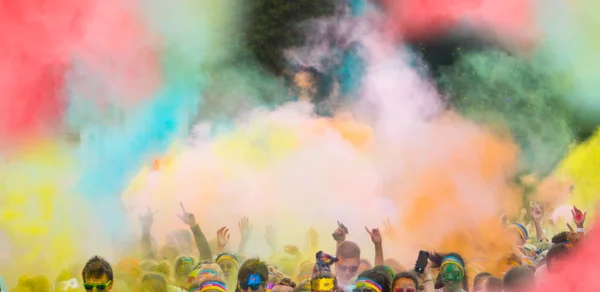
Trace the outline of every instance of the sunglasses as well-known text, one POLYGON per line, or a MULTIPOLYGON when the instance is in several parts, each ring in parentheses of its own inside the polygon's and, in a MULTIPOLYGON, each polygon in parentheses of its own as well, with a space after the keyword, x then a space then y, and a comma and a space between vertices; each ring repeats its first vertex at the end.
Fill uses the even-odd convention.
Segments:
POLYGON ((109 283, 101 284, 90 284, 84 283, 83 285, 85 290, 87 291, 91 291, 95 289, 98 291, 104 291, 109 286, 112 281, 107 282, 109 283))
POLYGON ((357 272, 359 266, 345 266, 341 264, 337 264, 335 268, 341 272, 349 271, 353 273, 357 272))
POLYGON ((415 292, 418 291, 414 288, 399 288, 399 287, 394 289, 394 292, 415 292))
POLYGON ((261 285, 265 284, 264 283, 263 281, 263 283, 251 284, 240 284, 240 288, 243 290, 247 290, 249 289, 255 291, 259 289, 261 285))

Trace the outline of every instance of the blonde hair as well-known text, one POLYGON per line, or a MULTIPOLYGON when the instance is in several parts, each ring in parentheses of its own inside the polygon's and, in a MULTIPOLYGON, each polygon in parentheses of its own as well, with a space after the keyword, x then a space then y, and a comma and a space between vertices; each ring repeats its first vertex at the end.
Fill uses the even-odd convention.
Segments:
MULTIPOLYGON (((224 282, 224 275, 219 265, 215 263, 206 263, 208 264, 203 264, 198 267, 198 270, 203 271, 201 270, 206 270, 213 271, 218 275, 214 276, 224 282)), ((213 276, 203 276, 200 278, 210 278, 213 276)))

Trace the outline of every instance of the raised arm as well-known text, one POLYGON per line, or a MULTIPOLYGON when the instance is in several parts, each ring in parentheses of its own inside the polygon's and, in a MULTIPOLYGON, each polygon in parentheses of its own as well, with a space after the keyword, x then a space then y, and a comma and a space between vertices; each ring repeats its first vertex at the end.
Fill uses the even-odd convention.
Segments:
POLYGON ((200 227, 197 223, 194 214, 188 213, 182 203, 180 203, 182 210, 182 214, 178 216, 182 222, 189 226, 193 234, 199 253, 199 257, 201 261, 212 260, 212 253, 208 242, 200 227))

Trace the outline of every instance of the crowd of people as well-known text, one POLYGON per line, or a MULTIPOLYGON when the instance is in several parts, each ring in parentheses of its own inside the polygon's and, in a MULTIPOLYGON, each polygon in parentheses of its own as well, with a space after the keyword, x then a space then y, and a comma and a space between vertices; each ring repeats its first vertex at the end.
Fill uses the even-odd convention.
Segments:
MULTIPOLYGON (((179 218, 190 228, 172 233, 164 244, 159 247, 151 232, 153 221, 153 214, 150 210, 140 218, 142 233, 139 256, 123 258, 113 265, 99 255, 88 260, 83 269, 73 269, 62 271, 53 286, 45 275, 22 276, 11 291, 134 291, 150 292, 177 291, 221 292, 231 291, 256 292, 344 291, 355 292, 459 292, 463 291, 484 292, 513 292, 544 291, 544 278, 551 273, 560 272, 560 263, 585 238, 584 227, 587 213, 573 207, 572 214, 576 229, 567 224, 568 230, 556 234, 550 239, 546 238, 542 222, 542 209, 533 203, 530 214, 532 224, 510 223, 503 217, 506 235, 514 239, 514 252, 508 257, 509 265, 505 271, 495 274, 475 268, 476 274, 470 274, 473 270, 460 254, 451 252, 421 251, 415 265, 408 268, 395 259, 384 257, 382 232, 377 229, 366 229, 374 245, 375 255, 373 261, 361 257, 361 248, 354 242, 347 240, 348 228, 339 222, 332 235, 337 247, 334 254, 318 251, 306 256, 295 246, 285 246, 285 252, 293 256, 293 260, 284 261, 273 259, 262 261, 258 258, 245 258, 250 223, 247 218, 240 219, 239 226, 242 238, 237 254, 224 251, 230 237, 228 229, 222 228, 217 233, 217 244, 212 247, 196 221, 194 214, 187 212, 183 206, 179 218), (536 236, 530 236, 527 226, 535 230, 536 236)), ((0 291, 7 291, 4 282, 0 282, 0 291)), ((311 248, 318 250, 314 243, 311 248)))

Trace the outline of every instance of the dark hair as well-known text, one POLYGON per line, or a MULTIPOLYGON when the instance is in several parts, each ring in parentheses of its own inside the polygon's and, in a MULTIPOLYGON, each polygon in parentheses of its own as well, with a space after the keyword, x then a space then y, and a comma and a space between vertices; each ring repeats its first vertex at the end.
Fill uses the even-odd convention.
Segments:
POLYGON ((391 284, 392 290, 397 281, 404 278, 412 280, 414 283, 417 291, 418 290, 420 289, 418 279, 416 275, 410 272, 401 272, 397 274, 396 274, 392 281, 392 286, 391 284))
POLYGON ((250 259, 245 262, 240 268, 238 274, 238 283, 245 283, 248 281, 248 277, 252 274, 258 274, 265 283, 268 280, 269 272, 266 262, 262 262, 257 258, 253 258, 255 259, 250 259))
POLYGON ((569 250, 567 246, 564 244, 557 244, 552 247, 548 252, 546 258, 546 263, 548 270, 552 270, 554 264, 553 262, 559 259, 568 254, 569 250))
MULTIPOLYGON (((490 273, 488 272, 484 272, 477 274, 474 279, 473 286, 474 289, 476 289, 480 290, 482 288, 483 281, 494 276, 490 273)), ((478 290, 475 290, 476 291, 478 290)))
POLYGON ((503 289, 503 279, 501 279, 497 277, 492 276, 488 278, 487 277, 487 281, 485 285, 486 291, 502 291, 503 289))
POLYGON ((382 289, 382 292, 391 292, 391 281, 387 273, 371 269, 372 270, 368 270, 364 271, 358 275, 357 279, 364 278, 368 279, 380 285, 382 289))
POLYGON ((557 234, 552 237, 551 242, 554 244, 559 244, 564 243, 568 240, 567 238, 568 232, 564 231, 557 234))
MULTIPOLYGON (((432 267, 436 267, 440 268, 444 258, 450 256, 454 257, 459 260, 459 261, 463 266, 464 270, 463 281, 462 286, 465 291, 469 291, 468 276, 465 262, 461 255, 457 253, 452 253, 444 254, 438 253, 434 253, 430 255, 430 261, 432 261, 432 267)), ((439 273, 435 281, 435 289, 439 289, 443 288, 443 283, 441 273, 439 273)))
POLYGON ((104 259, 98 256, 95 256, 88 261, 83 269, 82 273, 82 277, 85 283, 87 279, 94 278, 102 278, 105 274, 110 282, 114 280, 113 275, 113 271, 109 263, 104 259))
POLYGON ((337 247, 336 252, 336 257, 338 257, 344 259, 359 259, 360 261, 360 250, 359 246, 355 243, 350 241, 345 241, 337 247))
POLYGON ((395 273, 392 268, 389 267, 384 265, 381 265, 374 267, 373 270, 385 274, 388 278, 390 282, 392 281, 395 275, 395 273))
POLYGON ((523 266, 517 266, 519 267, 514 267, 509 270, 505 275, 503 281, 503 289, 508 290, 525 288, 521 286, 527 286, 532 283, 533 283, 534 279, 534 272, 530 268, 523 266))
POLYGON ((142 277, 140 285, 140 292, 167 292, 167 283, 165 278, 162 274, 158 273, 147 273, 142 277))

